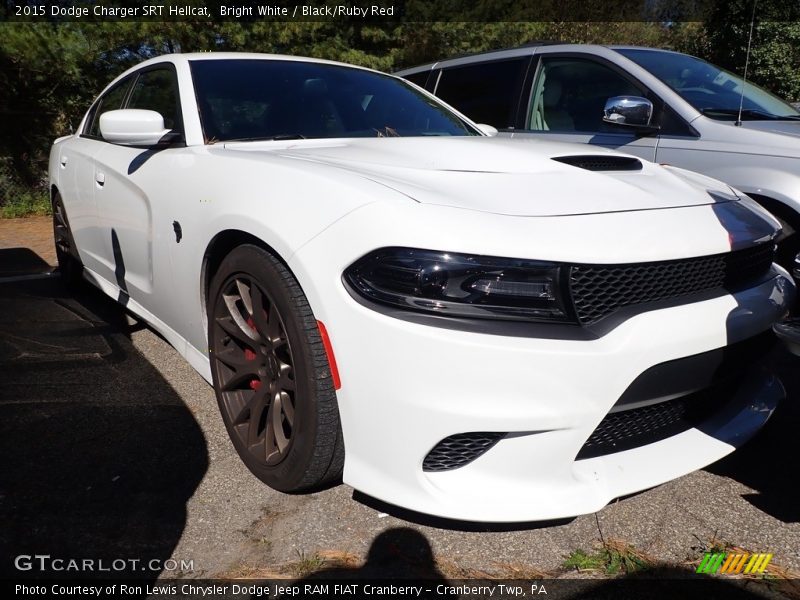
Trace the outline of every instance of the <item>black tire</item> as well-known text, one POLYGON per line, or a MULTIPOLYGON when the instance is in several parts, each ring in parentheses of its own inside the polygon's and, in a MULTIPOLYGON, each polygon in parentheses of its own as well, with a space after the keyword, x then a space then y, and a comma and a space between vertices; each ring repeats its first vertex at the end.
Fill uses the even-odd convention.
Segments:
POLYGON ((236 450, 248 468, 270 487, 285 492, 311 491, 340 480, 344 459, 344 449, 335 390, 325 350, 314 315, 296 279, 281 261, 263 248, 253 245, 241 245, 226 255, 212 280, 208 299, 208 336, 213 385, 226 428, 236 450))
POLYGON ((82 281, 83 265, 80 259, 63 202, 59 193, 54 192, 52 203, 54 240, 59 273, 66 286, 70 288, 76 288, 82 281))

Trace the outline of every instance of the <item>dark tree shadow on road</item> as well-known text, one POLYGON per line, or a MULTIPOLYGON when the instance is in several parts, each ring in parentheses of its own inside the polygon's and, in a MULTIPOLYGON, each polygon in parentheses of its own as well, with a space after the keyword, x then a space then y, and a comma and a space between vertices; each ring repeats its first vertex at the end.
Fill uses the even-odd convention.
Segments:
POLYGON ((131 328, 123 309, 88 286, 76 296, 65 293, 57 278, 0 285, 0 523, 0 577, 55 577, 134 576, 152 580, 159 575, 163 561, 170 557, 185 528, 187 500, 193 495, 208 467, 207 443, 191 412, 159 372, 138 352, 129 339, 131 328), (31 570, 19 571, 14 567, 15 556, 36 554, 65 559, 93 559, 95 571, 40 571, 36 562, 31 570), (126 563, 124 571, 97 572, 99 559, 109 568, 119 559, 141 559, 141 564, 126 563))

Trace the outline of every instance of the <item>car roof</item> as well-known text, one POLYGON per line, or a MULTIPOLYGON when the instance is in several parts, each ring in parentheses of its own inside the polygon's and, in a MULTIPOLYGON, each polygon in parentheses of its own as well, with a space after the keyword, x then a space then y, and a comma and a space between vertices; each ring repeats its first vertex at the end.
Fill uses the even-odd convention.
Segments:
POLYGON ((123 75, 146 66, 165 62, 184 63, 195 61, 230 60, 275 60, 324 64, 353 68, 377 73, 386 74, 366 67, 335 61, 303 56, 262 53, 236 52, 197 52, 195 53, 174 53, 164 54, 144 61, 133 66, 123 75))
POLYGON ((610 51, 627 50, 642 50, 680 54, 671 50, 657 48, 637 46, 588 44, 564 43, 557 41, 539 41, 513 47, 459 55, 450 57, 397 71, 398 74, 411 74, 430 70, 438 66, 452 66, 459 63, 470 64, 484 58, 488 60, 507 58, 532 54, 536 48, 558 46, 557 50, 570 51, 580 50, 601 53, 610 51))

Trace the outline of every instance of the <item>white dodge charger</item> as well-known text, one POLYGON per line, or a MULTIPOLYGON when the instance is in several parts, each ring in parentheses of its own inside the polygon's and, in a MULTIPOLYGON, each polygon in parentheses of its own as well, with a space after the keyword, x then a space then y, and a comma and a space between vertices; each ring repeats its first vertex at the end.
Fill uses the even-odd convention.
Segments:
POLYGON ((759 363, 774 339, 769 328, 784 315, 795 293, 791 279, 772 262, 778 223, 745 196, 715 180, 614 152, 576 145, 498 139, 413 84, 378 72, 330 62, 281 56, 212 53, 162 56, 122 73, 95 101, 75 134, 56 141, 51 151, 50 174, 57 253, 64 280, 87 279, 158 330, 214 387, 223 419, 238 454, 254 474, 278 491, 304 491, 342 480, 367 494, 410 509, 452 518, 483 521, 541 520, 594 512, 616 497, 647 488, 702 467, 726 455, 760 429, 784 395, 782 384, 759 363))

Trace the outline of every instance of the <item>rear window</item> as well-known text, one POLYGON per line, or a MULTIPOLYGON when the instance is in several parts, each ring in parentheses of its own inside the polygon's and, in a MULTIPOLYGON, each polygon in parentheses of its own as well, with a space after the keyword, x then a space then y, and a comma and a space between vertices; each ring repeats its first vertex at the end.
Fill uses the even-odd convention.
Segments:
POLYGON ((514 128, 521 90, 529 62, 529 56, 513 59, 474 64, 443 69, 436 90, 436 95, 463 113, 477 123, 489 124, 499 129, 514 128))

